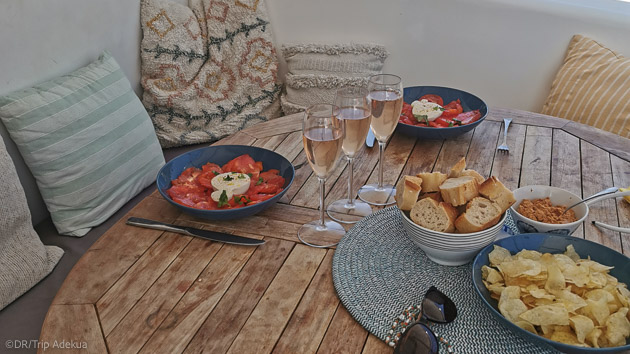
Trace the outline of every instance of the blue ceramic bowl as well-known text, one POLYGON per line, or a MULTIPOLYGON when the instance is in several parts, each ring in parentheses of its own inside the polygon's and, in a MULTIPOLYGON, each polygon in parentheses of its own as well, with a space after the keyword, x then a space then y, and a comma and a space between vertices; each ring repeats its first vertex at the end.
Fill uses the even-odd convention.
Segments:
POLYGON ((161 195, 172 204, 184 212, 198 218, 214 220, 225 220, 242 218, 253 215, 273 205, 282 197, 293 182, 295 171, 293 165, 283 156, 275 152, 262 148, 238 145, 223 145, 219 146, 210 146, 190 151, 175 158, 164 165, 158 173, 156 184, 161 195), (175 202, 167 195, 166 190, 171 187, 171 181, 175 179, 186 169, 190 167, 200 168, 205 164, 209 162, 222 165, 243 154, 248 154, 256 161, 262 161, 264 170, 277 169, 285 180, 285 185, 283 191, 268 200, 249 206, 235 209, 221 210, 207 210, 188 207, 175 202))
POLYGON ((488 255, 493 249, 494 244, 500 246, 514 254, 524 249, 531 250, 536 250, 542 253, 564 253, 568 245, 572 244, 582 259, 590 256, 591 259, 605 265, 615 266, 609 273, 621 282, 630 284, 630 258, 600 244, 576 237, 563 235, 545 234, 520 234, 499 240, 483 249, 474 259, 472 269, 472 276, 475 289, 489 309, 502 323, 527 340, 533 341, 545 346, 552 346, 563 353, 608 353, 621 352, 630 350, 630 340, 627 341, 625 346, 610 348, 584 348, 556 342, 534 334, 519 327, 504 318, 498 309, 498 301, 492 298, 482 281, 481 269, 483 265, 489 265, 488 255))
POLYGON ((487 115, 488 109, 485 102, 473 94, 458 89, 436 86, 413 86, 404 89, 404 101, 410 104, 415 100, 427 94, 436 94, 442 97, 445 104, 457 99, 460 99, 464 112, 472 110, 479 109, 482 117, 477 121, 468 125, 452 127, 439 128, 414 126, 398 122, 397 129, 404 134, 424 139, 429 139, 442 140, 456 137, 473 129, 483 121, 487 115))

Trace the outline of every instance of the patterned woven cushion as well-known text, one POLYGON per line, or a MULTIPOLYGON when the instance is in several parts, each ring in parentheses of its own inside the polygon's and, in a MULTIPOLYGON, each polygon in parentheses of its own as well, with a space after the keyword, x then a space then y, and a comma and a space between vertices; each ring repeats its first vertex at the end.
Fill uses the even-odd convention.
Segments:
POLYGON ((285 114, 290 114, 305 110, 308 106, 318 103, 333 103, 337 88, 346 85, 362 86, 367 84, 367 78, 372 75, 380 73, 388 54, 383 46, 372 44, 327 45, 317 44, 300 44, 298 45, 284 45, 282 49, 288 70, 285 81, 286 87, 286 93, 281 96, 282 107, 285 114))
POLYGON ((1 138, 0 139, 0 273, 0 310, 25 292, 51 272, 63 254, 63 250, 54 246, 44 246, 31 225, 31 217, 24 192, 18 178, 17 172, 1 138))
POLYGON ((153 120, 160 143, 165 147, 169 147, 214 141, 233 133, 243 128, 280 115, 279 104, 275 112, 266 111, 276 103, 280 88, 276 83, 277 62, 264 1, 239 0, 231 2, 207 0, 189 0, 190 7, 167 0, 143 0, 141 4, 141 20, 143 35, 141 46, 142 68, 143 102, 153 120))
POLYGON ((542 109, 542 113, 565 118, 606 130, 630 139, 630 59, 620 55, 591 39, 580 35, 575 35, 570 43, 564 62, 554 80, 548 97, 542 109))
POLYGON ((81 69, 31 88, 0 98, 0 117, 34 176, 55 225, 60 234, 82 236, 95 226, 103 222, 135 195, 153 182, 159 169, 165 162, 151 122, 146 111, 132 89, 129 82, 112 56, 106 51, 98 60, 81 69))

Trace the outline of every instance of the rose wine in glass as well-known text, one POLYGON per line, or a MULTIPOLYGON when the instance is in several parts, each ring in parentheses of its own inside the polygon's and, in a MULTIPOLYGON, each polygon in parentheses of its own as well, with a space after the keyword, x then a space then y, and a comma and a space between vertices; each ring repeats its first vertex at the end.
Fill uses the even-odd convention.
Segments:
POLYGON ((383 154, 387 141, 393 133, 397 125, 401 113, 403 100, 403 92, 402 81, 399 76, 388 74, 378 74, 370 77, 368 85, 368 97, 371 103, 371 129, 379 145, 379 154, 378 183, 365 185, 359 191, 359 198, 364 201, 373 205, 387 205, 395 203, 394 197, 395 193, 395 187, 390 184, 384 184, 383 179, 383 154))
POLYGON ((340 108, 339 117, 342 121, 345 135, 343 141, 342 150, 348 162, 348 178, 347 199, 340 199, 330 204, 326 210, 330 218, 338 222, 351 224, 357 222, 366 216, 372 214, 372 208, 369 204, 359 200, 355 200, 355 194, 353 191, 353 164, 355 155, 363 146, 370 127, 371 115, 371 110, 367 88, 347 86, 339 89, 336 96, 335 103, 340 108))
POLYGON ((309 107, 305 113, 303 123, 303 143, 307 159, 319 182, 319 199, 320 219, 303 225, 298 231, 298 237, 301 242, 307 245, 320 248, 332 247, 336 245, 345 233, 345 229, 337 222, 325 219, 324 197, 325 193, 325 180, 336 167, 341 154, 344 134, 343 123, 338 117, 340 113, 337 106, 326 104, 317 104, 309 107))

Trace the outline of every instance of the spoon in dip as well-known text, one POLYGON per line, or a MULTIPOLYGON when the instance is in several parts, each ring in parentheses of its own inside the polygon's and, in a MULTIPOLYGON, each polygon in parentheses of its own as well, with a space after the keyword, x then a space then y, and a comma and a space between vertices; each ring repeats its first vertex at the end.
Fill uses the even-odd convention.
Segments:
POLYGON ((612 194, 618 191, 618 187, 610 187, 593 195, 586 198, 566 208, 561 215, 564 215, 567 211, 576 206, 584 202, 586 202, 597 197, 612 194))

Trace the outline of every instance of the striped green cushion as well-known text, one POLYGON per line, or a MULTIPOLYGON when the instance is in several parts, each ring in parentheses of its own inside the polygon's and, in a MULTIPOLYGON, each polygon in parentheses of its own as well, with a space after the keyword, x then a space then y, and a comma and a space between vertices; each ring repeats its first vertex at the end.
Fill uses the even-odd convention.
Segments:
POLYGON ((81 69, 31 88, 0 97, 0 117, 34 176, 55 225, 60 234, 83 236, 93 227, 103 222, 130 199, 153 182, 159 169, 164 163, 164 158, 149 116, 132 89, 129 82, 115 60, 108 52, 104 52, 98 60, 81 69))

